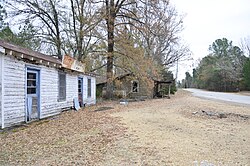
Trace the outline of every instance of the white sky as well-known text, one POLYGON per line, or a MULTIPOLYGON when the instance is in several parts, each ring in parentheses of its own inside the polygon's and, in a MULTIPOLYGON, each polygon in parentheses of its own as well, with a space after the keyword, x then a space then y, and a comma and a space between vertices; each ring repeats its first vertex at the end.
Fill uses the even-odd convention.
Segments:
POLYGON ((197 59, 200 59, 208 54, 208 47, 217 39, 225 37, 226 38, 233 41, 233 45, 239 45, 241 39, 250 36, 250 0, 169 0, 177 9, 180 14, 187 15, 184 19, 184 26, 185 28, 182 34, 183 38, 190 47, 193 54, 193 61, 179 64, 179 69, 178 80, 182 80, 185 76, 185 72, 188 71, 192 73, 193 64, 197 64, 197 59))

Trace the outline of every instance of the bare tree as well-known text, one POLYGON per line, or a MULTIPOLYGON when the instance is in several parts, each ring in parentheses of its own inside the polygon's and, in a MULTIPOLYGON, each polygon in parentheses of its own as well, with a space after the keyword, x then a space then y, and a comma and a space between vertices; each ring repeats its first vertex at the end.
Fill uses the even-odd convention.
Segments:
POLYGON ((97 33, 96 26, 101 19, 96 9, 98 9, 95 5, 90 2, 86 0, 64 0, 63 3, 59 0, 12 0, 7 2, 9 8, 12 9, 11 16, 19 16, 18 22, 23 23, 28 21, 33 23, 33 24, 38 30, 37 38, 38 37, 42 38, 43 43, 47 49, 55 48, 55 51, 51 52, 57 54, 59 58, 62 58, 62 51, 71 54, 79 60, 84 60, 89 52, 91 52, 93 45, 99 40, 96 36, 97 33))
POLYGON ((132 11, 129 10, 129 7, 133 4, 135 4, 135 1, 131 0, 104 0, 102 1, 98 1, 94 3, 99 3, 101 2, 103 4, 104 12, 104 16, 106 24, 107 38, 107 84, 106 97, 108 98, 112 98, 113 94, 113 80, 114 72, 113 74, 114 59, 115 33, 115 27, 119 25, 120 24, 116 24, 116 21, 118 21, 118 19, 122 19, 128 17, 132 11))
POLYGON ((168 68, 179 60, 186 59, 190 54, 189 47, 182 43, 181 39, 178 34, 183 30, 183 17, 179 16, 175 8, 170 4, 168 0, 160 0, 156 2, 155 1, 151 1, 145 4, 144 11, 144 23, 142 33, 144 41, 144 45, 146 52, 148 56, 152 56, 159 64, 164 66, 168 68))
POLYGON ((60 5, 59 1, 57 0, 17 0, 13 1, 11 0, 7 2, 6 2, 8 6, 11 10, 10 14, 12 17, 15 16, 19 16, 18 19, 19 24, 21 24, 27 22, 34 22, 35 27, 39 29, 39 34, 37 34, 38 37, 42 37, 44 39, 43 42, 49 45, 54 47, 59 58, 62 58, 62 40, 61 35, 62 37, 61 17, 60 16, 64 14, 63 8, 60 5))
POLYGON ((137 64, 135 59, 139 60, 134 56, 140 56, 136 53, 137 47, 144 50, 144 61, 146 58, 153 58, 160 65, 169 67, 169 66, 182 58, 186 57, 189 53, 188 47, 180 44, 180 39, 178 34, 182 29, 182 18, 178 14, 173 6, 170 5, 168 0, 151 0, 153 1, 143 0, 138 1, 130 0, 105 0, 101 1, 92 1, 94 2, 103 4, 105 23, 106 21, 107 43, 107 85, 106 98, 112 98, 113 88, 114 66, 118 65, 114 63, 120 62, 120 60, 125 58, 132 63, 137 64), (122 33, 127 35, 129 38, 120 38, 122 33), (133 42, 133 45, 128 45, 130 44, 124 42, 133 42), (129 50, 135 53, 133 54, 127 52, 129 50), (122 32, 128 30, 128 33, 122 32), (119 58, 116 57, 120 54, 119 58), (128 50, 124 50, 126 47, 128 50), (125 41, 120 42, 121 40, 125 41))
POLYGON ((244 55, 250 58, 250 36, 247 37, 242 39, 241 38, 240 46, 243 51, 244 55))
POLYGON ((92 72, 95 65, 97 70, 106 66, 107 88, 106 98, 112 98, 113 94, 113 88, 114 70, 120 67, 134 72, 138 69, 139 73, 144 73, 143 76, 151 73, 155 73, 155 68, 147 69, 139 63, 150 64, 145 66, 153 66, 157 65, 161 66, 168 67, 187 55, 190 50, 184 45, 180 44, 180 39, 178 34, 182 29, 182 17, 179 16, 175 8, 169 4, 169 0, 142 0, 138 1, 132 0, 63 0, 63 4, 58 0, 12 0, 7 3, 13 10, 13 15, 22 15, 25 20, 32 20, 39 30, 40 33, 36 35, 43 38, 43 42, 53 47, 60 58, 62 57, 62 51, 71 53, 80 60, 91 61, 89 68, 92 72), (105 60, 103 60, 103 55, 100 59, 96 54, 105 55, 105 60), (106 49, 104 54, 104 47, 106 49))
POLYGON ((97 26, 98 24, 102 19, 100 15, 100 12, 97 11, 98 8, 92 3, 86 0, 70 0, 70 6, 69 10, 70 16, 66 17, 69 20, 65 20, 65 24, 63 25, 69 25, 65 28, 67 43, 66 41, 67 46, 66 48, 70 49, 70 53, 71 51, 75 57, 79 60, 85 61, 86 57, 87 59, 87 54, 91 52, 92 51, 95 44, 100 40, 101 36, 102 35, 99 35, 97 26))

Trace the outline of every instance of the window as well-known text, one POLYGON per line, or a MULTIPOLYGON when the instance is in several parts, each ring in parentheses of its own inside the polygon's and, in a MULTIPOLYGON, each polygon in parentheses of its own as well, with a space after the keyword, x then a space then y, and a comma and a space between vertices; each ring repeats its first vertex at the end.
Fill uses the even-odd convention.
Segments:
POLYGON ((36 84, 37 74, 32 72, 27 72, 27 94, 36 94, 36 87, 37 85, 36 84))
POLYGON ((91 97, 91 79, 88 79, 88 91, 87 96, 90 97, 91 97))
POLYGON ((135 93, 139 92, 139 82, 137 81, 132 81, 132 92, 136 92, 135 93))
POLYGON ((82 94, 82 79, 80 78, 78 78, 78 93, 81 94, 82 94))
POLYGON ((66 100, 66 74, 61 72, 58 73, 59 81, 59 98, 58 96, 59 101, 66 100))

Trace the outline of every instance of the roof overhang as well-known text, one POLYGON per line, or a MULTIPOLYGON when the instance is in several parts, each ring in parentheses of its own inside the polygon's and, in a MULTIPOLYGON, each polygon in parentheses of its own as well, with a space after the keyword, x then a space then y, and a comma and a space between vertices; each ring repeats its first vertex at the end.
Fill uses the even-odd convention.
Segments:
POLYGON ((38 64, 55 67, 57 68, 61 68, 62 66, 61 60, 58 59, 51 56, 40 53, 29 49, 14 45, 5 41, 1 40, 0 41, 0 52, 4 53, 6 55, 10 55, 16 57, 16 58, 24 61, 28 61, 29 63, 38 64))

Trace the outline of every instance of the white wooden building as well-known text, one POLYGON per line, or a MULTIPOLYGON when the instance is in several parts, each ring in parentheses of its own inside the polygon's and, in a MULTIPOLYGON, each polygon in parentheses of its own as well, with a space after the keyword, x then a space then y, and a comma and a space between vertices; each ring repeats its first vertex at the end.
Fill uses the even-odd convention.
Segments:
POLYGON ((63 67, 62 62, 58 59, 8 43, 4 41, 0 40, 0 126, 3 128, 30 121, 41 119, 61 113, 64 110, 74 107, 73 100, 78 98, 82 106, 96 103, 96 81, 94 76, 63 67))

